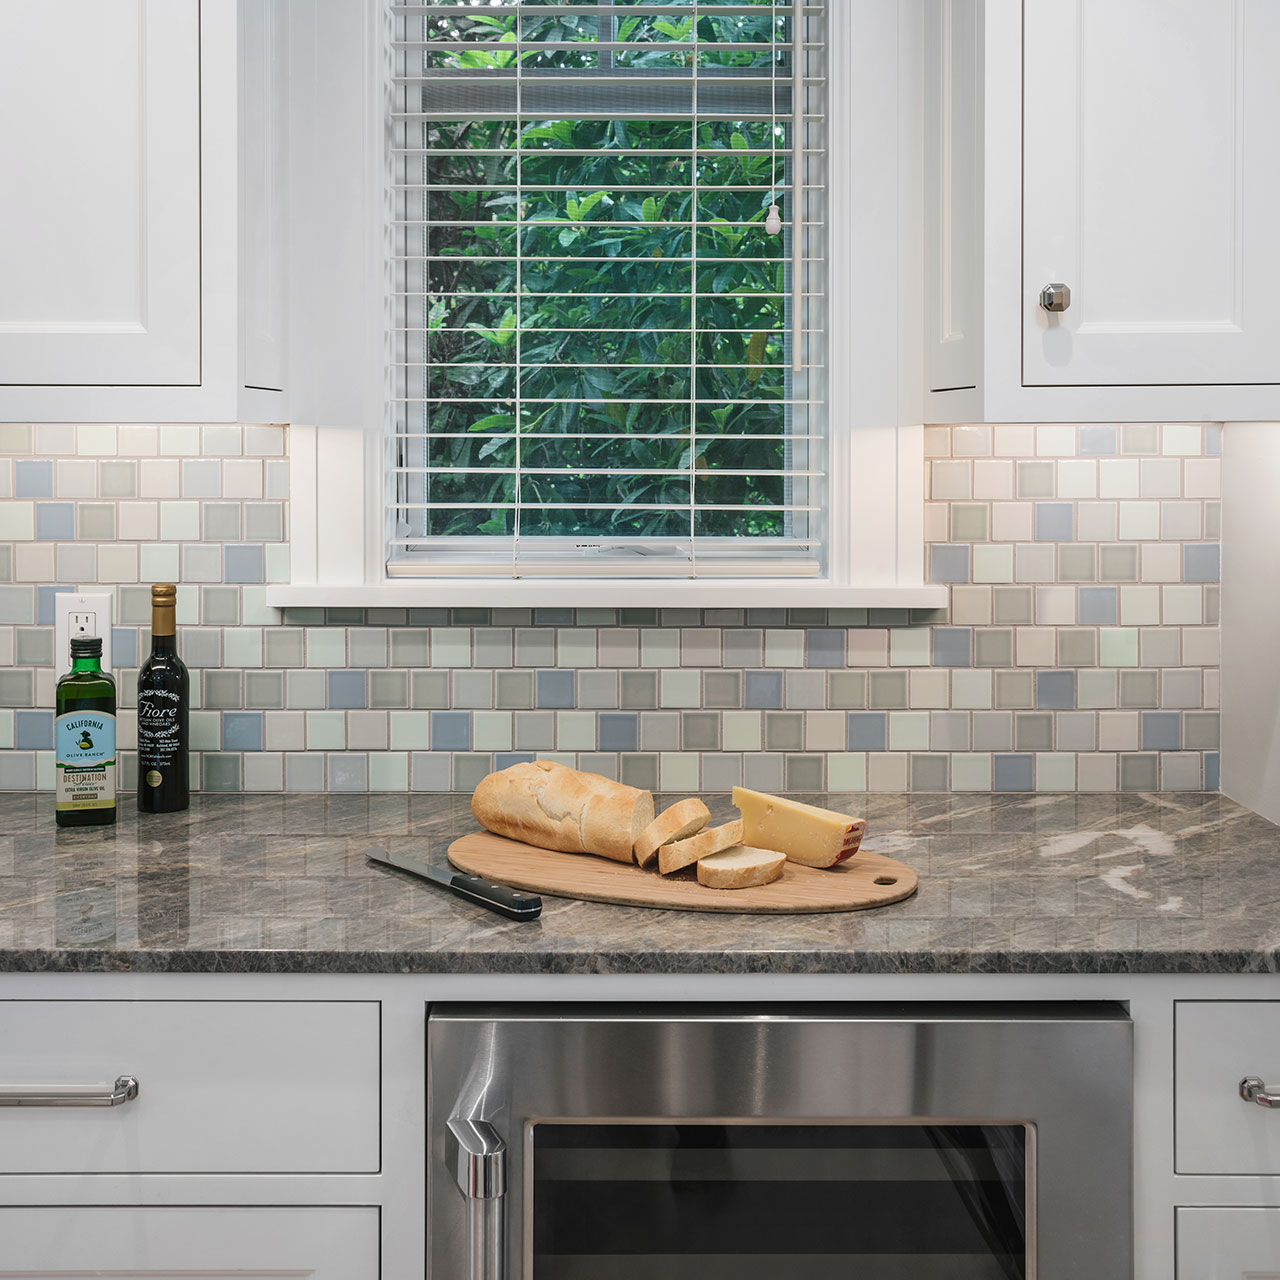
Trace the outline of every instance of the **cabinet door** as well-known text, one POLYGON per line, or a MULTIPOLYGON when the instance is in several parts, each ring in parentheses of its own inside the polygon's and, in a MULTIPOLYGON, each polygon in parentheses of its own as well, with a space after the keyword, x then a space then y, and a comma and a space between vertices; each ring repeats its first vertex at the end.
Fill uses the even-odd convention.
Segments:
POLYGON ((1024 108, 1023 383, 1029 385, 1219 384, 1280 382, 1280 236, 1280 168, 1274 164, 1274 122, 1280 115, 1280 79, 1273 72, 1280 45, 1280 7, 1271 0, 1059 0, 1025 5, 1024 108), (1052 282, 1070 286, 1068 310, 1052 314, 1038 305, 1041 287, 1052 282))
POLYGON ((1177 1280, 1280 1280, 1280 1208, 1178 1208, 1177 1213, 1177 1280))
POLYGON ((200 383, 200 88, 198 0, 6 0, 0 9, 0 153, 4 211, 0 258, 0 385, 175 385, 200 383))
POLYGON ((131 1280, 171 1280, 178 1275, 198 1276, 205 1280, 247 1280, 270 1276, 306 1277, 310 1280, 376 1280, 379 1275, 379 1209, 372 1207, 242 1208, 238 1207, 28 1207, 0 1209, 0 1274, 27 1280, 71 1276, 117 1276, 131 1280))

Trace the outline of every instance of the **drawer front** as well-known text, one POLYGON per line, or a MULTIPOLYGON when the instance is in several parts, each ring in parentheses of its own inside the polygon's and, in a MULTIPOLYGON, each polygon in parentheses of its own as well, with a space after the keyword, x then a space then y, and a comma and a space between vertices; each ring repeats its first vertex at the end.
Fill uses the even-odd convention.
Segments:
POLYGON ((1181 1174, 1280 1175, 1280 1108, 1270 1109, 1241 1100, 1238 1088, 1243 1077, 1261 1077, 1271 1089, 1280 1090, 1280 1001, 1181 1001, 1175 1006, 1175 1077, 1176 1171, 1181 1174))
POLYGON ((379 1213, 375 1207, 215 1208, 62 1207, 58 1208, 0 1208, 1 1274, 29 1280, 71 1276, 126 1276, 133 1280, 172 1280, 177 1276, 198 1276, 205 1280, 246 1280, 250 1277, 307 1277, 311 1280, 376 1280, 379 1275, 379 1213))
POLYGON ((1177 1209, 1177 1280, 1268 1280, 1280 1273, 1280 1208, 1268 1207, 1231 1208, 1196 1208, 1177 1209))
POLYGON ((0 1106, 0 1173, 283 1173, 376 1172, 380 1163, 380 1005, 369 1002, 0 1001, 0 1088, 107 1085, 124 1075, 138 1079, 138 1097, 114 1107, 0 1106))

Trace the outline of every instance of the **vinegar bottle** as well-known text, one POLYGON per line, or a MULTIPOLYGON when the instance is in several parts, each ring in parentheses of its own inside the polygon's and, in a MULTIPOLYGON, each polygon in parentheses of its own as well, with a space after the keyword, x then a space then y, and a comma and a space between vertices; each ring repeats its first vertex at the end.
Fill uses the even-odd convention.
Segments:
POLYGON ((189 738, 188 734, 189 672, 177 654, 175 617, 177 588, 172 584, 157 584, 152 586, 152 649, 138 676, 138 767, 137 800, 139 811, 152 813, 175 812, 189 808, 188 775, 189 738))

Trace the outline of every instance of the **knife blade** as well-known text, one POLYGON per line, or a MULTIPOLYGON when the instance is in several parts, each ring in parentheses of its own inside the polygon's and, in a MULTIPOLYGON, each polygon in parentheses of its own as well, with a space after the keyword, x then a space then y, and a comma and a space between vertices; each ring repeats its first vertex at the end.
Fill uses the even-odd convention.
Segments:
POLYGON ((493 883, 476 875, 438 867, 404 854, 380 850, 366 854, 370 860, 418 876, 447 889, 466 900, 514 920, 524 921, 538 918, 542 909, 542 899, 538 896, 493 883))

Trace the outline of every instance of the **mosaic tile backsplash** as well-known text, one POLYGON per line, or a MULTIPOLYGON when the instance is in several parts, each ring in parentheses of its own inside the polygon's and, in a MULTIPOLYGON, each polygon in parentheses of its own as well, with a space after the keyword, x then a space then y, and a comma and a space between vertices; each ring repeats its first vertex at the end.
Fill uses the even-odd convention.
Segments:
POLYGON ((737 783, 783 791, 1080 791, 1218 789, 1219 426, 1177 424, 956 426, 926 429, 928 578, 950 586, 950 609, 936 613, 892 610, 272 610, 265 605, 266 584, 288 581, 287 428, 268 426, 0 425, 0 790, 52 787, 53 594, 106 585, 116 594, 115 653, 124 787, 136 781, 134 704, 137 667, 149 649, 149 582, 179 582, 180 648, 193 673, 193 786, 212 791, 468 791, 490 769, 541 755, 667 791, 722 791, 737 783))

